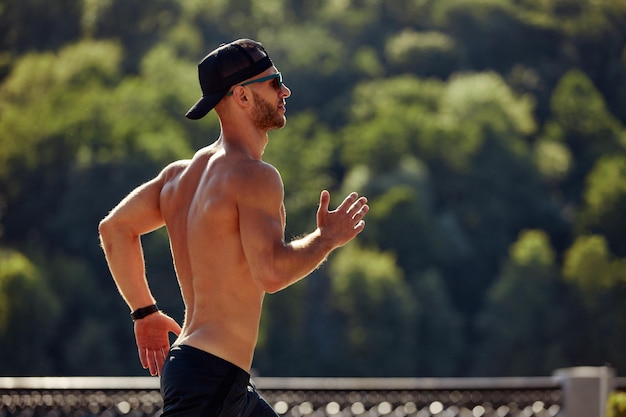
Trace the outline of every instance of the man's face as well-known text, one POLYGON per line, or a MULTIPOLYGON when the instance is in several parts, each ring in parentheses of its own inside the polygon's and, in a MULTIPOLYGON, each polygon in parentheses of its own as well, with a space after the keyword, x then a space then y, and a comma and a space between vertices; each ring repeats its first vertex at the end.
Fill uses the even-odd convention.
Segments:
POLYGON ((282 98, 273 103, 264 99, 262 96, 253 91, 252 92, 255 102, 255 106, 253 112, 253 121, 259 130, 269 130, 282 128, 286 123, 286 118, 282 109, 283 103, 282 98))

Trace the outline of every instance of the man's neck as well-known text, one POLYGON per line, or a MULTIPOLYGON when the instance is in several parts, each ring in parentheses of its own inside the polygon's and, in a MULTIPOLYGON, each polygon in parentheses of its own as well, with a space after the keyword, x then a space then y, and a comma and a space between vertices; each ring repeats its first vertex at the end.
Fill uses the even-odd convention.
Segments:
POLYGON ((260 132, 255 130, 247 131, 238 130, 233 132, 228 132, 222 131, 220 138, 226 150, 229 150, 243 153, 247 155, 252 159, 261 160, 265 147, 268 142, 268 137, 267 132, 260 132))

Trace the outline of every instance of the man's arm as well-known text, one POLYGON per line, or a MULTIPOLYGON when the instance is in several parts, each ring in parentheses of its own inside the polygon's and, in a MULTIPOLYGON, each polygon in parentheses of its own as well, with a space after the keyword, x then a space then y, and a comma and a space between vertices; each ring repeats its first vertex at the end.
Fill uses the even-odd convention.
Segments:
POLYGON ((317 216, 317 227, 315 231, 299 239, 286 243, 284 239, 284 227, 283 186, 279 174, 273 167, 266 165, 254 170, 253 175, 248 175, 241 192, 238 205, 241 236, 245 255, 254 278, 267 292, 276 292, 303 278, 318 267, 334 249, 344 245, 358 235, 364 228, 365 224, 363 218, 369 209, 366 197, 359 197, 356 192, 348 195, 336 210, 329 211, 330 195, 326 190, 322 191, 317 216))
MULTIPOLYGON (((125 198, 100 222, 99 229, 101 242, 111 273, 120 293, 132 311, 155 304, 155 300, 150 291, 146 277, 143 252, 139 236, 157 229, 165 225, 160 211, 160 193, 163 186, 163 173, 153 180, 142 185, 133 191, 125 198)), ((134 328, 140 360, 144 368, 150 369, 151 376, 159 374, 169 347, 169 332, 180 334, 180 326, 169 317, 159 312, 136 321, 134 328)))
POLYGON ((160 176, 140 186, 134 190, 117 205, 99 224, 99 231, 101 243, 113 278, 122 296, 132 311, 156 303, 149 289, 145 274, 145 268, 140 236, 160 228, 164 223, 159 207, 160 191, 162 187, 162 180, 160 176))

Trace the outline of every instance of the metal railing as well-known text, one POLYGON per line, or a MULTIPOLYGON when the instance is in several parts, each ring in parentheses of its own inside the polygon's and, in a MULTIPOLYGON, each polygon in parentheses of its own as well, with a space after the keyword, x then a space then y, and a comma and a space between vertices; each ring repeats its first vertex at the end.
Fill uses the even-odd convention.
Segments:
MULTIPOLYGON (((262 394, 281 416, 292 417, 553 417, 603 417, 607 394, 604 389, 626 389, 626 378, 616 378, 610 368, 572 368, 558 371, 551 377, 473 378, 256 378, 255 383, 262 394)), ((162 401, 159 389, 159 379, 150 377, 52 377, 20 378, 0 377, 0 417, 63 417, 67 416, 78 417, 101 416, 157 417, 161 414, 162 401)))

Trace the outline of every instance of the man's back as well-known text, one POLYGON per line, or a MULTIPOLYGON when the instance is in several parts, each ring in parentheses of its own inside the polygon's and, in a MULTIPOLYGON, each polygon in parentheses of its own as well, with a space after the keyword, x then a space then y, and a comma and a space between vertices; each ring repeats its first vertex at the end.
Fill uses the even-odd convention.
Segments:
POLYGON ((243 165, 263 163, 259 161, 251 161, 239 152, 226 152, 220 141, 215 144, 198 152, 188 164, 174 166, 166 179, 161 195, 161 211, 169 233, 176 270, 186 307, 185 327, 176 343, 190 345, 212 353, 229 361, 246 370, 250 369, 258 328, 264 291, 253 279, 247 263, 241 241, 238 206, 238 195, 246 190, 240 190, 243 165))

